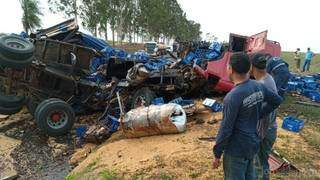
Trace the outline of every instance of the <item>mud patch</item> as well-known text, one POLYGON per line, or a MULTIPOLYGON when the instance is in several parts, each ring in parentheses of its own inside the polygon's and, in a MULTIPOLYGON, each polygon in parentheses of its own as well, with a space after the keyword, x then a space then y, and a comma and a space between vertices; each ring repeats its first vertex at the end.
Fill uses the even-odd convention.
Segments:
MULTIPOLYGON (((34 122, 30 116, 23 113, 8 117, 8 121, 11 121, 13 119, 19 119, 19 123, 15 123, 13 127, 1 129, 1 133, 6 137, 10 137, 11 141, 19 141, 20 143, 14 146, 10 152, 6 149, 1 149, 0 154, 5 154, 7 153, 13 167, 13 168, 19 175, 18 179, 64 179, 65 177, 72 169, 68 163, 69 157, 73 150, 73 142, 71 134, 62 137, 56 138, 52 138, 47 136, 40 131, 36 126, 34 122)), ((0 157, 2 161, 3 157, 0 157)))

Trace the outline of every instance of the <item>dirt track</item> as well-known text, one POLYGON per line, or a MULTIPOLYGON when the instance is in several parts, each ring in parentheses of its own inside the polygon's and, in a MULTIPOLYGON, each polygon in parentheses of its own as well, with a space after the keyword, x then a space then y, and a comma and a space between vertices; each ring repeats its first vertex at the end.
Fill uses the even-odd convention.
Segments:
POLYGON ((34 122, 29 114, 20 113, 5 119, 0 120, 1 124, 6 124, 0 127, 0 159, 0 167, 11 167, 6 169, 0 168, 0 177, 9 176, 16 174, 19 174, 18 179, 64 179, 71 169, 68 163, 68 157, 71 153, 73 148, 71 138, 67 136, 59 139, 51 138, 46 136, 37 129, 34 122))
MULTIPOLYGON (((207 137, 214 136, 217 131, 222 117, 222 113, 213 113, 209 111, 203 111, 188 119, 189 122, 185 133, 172 135, 156 136, 133 139, 126 139, 120 131, 116 133, 109 139, 95 150, 85 150, 83 154, 86 159, 73 170, 70 176, 76 179, 102 179, 106 177, 124 177, 127 179, 141 178, 162 179, 222 179, 223 175, 222 168, 214 171, 211 169, 212 149, 213 142, 199 140, 198 137, 207 137)), ((73 151, 74 144, 72 135, 59 138, 50 138, 46 136, 37 129, 29 114, 21 113, 0 121, 0 177, 9 172, 11 172, 13 176, 15 172, 20 175, 18 179, 63 179, 68 175, 71 170, 71 166, 67 163, 73 151), (5 172, 2 167, 7 167, 5 172), (16 171, 7 171, 12 169, 16 171)), ((320 154, 318 150, 312 146, 299 134, 293 133, 279 128, 278 138, 274 148, 279 152, 294 163, 304 174, 302 175, 313 173, 320 169, 320 154)), ((273 178, 287 179, 296 176, 291 174, 272 174, 273 178)), ((282 119, 278 119, 279 127, 281 127, 282 119)), ((85 120, 92 116, 84 118, 85 120)), ((309 131, 308 128, 303 131, 309 131)))
POLYGON ((221 113, 211 113, 210 111, 206 111, 196 116, 198 117, 194 121, 194 116, 188 120, 193 121, 188 124, 188 129, 186 133, 181 134, 147 137, 131 139, 127 139, 122 136, 120 131, 116 134, 87 159, 72 171, 77 172, 81 175, 88 165, 92 163, 96 165, 89 173, 84 176, 80 176, 75 178, 86 179, 89 177, 95 177, 105 170, 108 170, 118 172, 126 177, 140 176, 144 175, 145 177, 156 178, 163 174, 167 174, 173 177, 181 179, 187 179, 191 177, 202 179, 221 177, 221 171, 217 172, 210 171, 212 154, 211 150, 214 142, 206 141, 201 141, 197 139, 200 137, 207 137, 215 135, 218 126, 217 119, 221 119, 221 113))
MULTIPOLYGON (((96 179, 125 177, 125 179, 179 179, 183 180, 188 179, 223 179, 223 172, 221 167, 217 170, 212 170, 212 146, 214 142, 200 141, 198 137, 206 137, 215 135, 219 126, 222 114, 216 113, 205 112, 189 118, 188 128, 186 132, 181 134, 160 136, 147 137, 135 139, 127 139, 121 135, 121 131, 115 134, 96 151, 89 155, 88 158, 72 171, 71 176, 77 179, 86 179, 91 178, 96 179)), ((300 175, 293 172, 283 174, 279 173, 271 175, 272 179, 313 179, 320 176, 319 168, 320 170, 320 155, 318 150, 308 144, 309 143, 298 134, 278 128, 278 138, 274 148, 280 152, 300 170, 300 175)), ((278 124, 281 128, 282 120, 278 117, 278 124)))

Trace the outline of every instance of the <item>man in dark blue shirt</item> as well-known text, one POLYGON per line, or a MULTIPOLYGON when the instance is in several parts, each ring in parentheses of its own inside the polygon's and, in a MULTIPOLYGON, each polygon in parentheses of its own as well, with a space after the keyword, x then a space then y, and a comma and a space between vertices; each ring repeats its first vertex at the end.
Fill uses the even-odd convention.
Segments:
POLYGON ((268 73, 272 75, 274 79, 278 90, 278 94, 283 97, 285 92, 287 88, 287 86, 290 76, 289 66, 287 62, 285 62, 282 58, 278 57, 274 57, 269 54, 266 54, 267 62, 267 64, 266 69, 268 73))
POLYGON ((255 176, 254 171, 253 160, 258 150, 261 140, 257 127, 259 119, 266 116, 278 107, 282 101, 282 98, 268 89, 260 83, 249 79, 249 72, 251 65, 248 55, 244 53, 236 53, 230 58, 228 72, 230 79, 234 82, 235 86, 224 98, 223 119, 217 136, 216 143, 213 149, 214 157, 213 164, 213 168, 217 168, 220 164, 220 159, 223 153, 223 166, 225 179, 230 180, 234 179, 243 180, 254 179, 255 176))

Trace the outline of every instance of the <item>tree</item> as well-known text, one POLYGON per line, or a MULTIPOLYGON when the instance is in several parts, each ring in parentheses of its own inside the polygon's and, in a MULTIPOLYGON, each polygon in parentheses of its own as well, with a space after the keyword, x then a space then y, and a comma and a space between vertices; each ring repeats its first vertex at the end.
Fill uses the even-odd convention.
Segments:
POLYGON ((98 0, 97 12, 98 14, 99 20, 98 18, 99 26, 99 30, 100 32, 103 31, 105 36, 105 41, 108 41, 108 25, 110 17, 110 8, 111 8, 110 4, 110 0, 98 0))
POLYGON ((81 12, 81 14, 80 15, 83 21, 82 20, 82 25, 87 29, 95 36, 97 36, 97 30, 99 22, 99 18, 97 9, 99 4, 98 0, 82 0, 82 5, 80 6, 81 12))
POLYGON ((27 34, 29 34, 29 31, 33 31, 36 27, 37 28, 41 26, 41 20, 39 16, 43 15, 38 5, 40 3, 36 0, 20 0, 21 7, 23 11, 22 22, 24 29, 27 34))
POLYGON ((77 0, 48 0, 49 7, 50 11, 55 12, 53 13, 63 12, 63 14, 67 17, 74 17, 77 21, 79 13, 78 9, 79 7, 77 0))

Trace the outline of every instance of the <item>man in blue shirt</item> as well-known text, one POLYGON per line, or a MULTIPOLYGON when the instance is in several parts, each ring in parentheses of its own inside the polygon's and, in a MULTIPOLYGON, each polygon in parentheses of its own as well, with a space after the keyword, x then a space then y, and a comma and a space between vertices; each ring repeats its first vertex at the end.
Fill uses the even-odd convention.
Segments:
POLYGON ((268 54, 266 54, 267 63, 266 68, 267 72, 272 75, 276 84, 278 90, 278 94, 283 97, 285 92, 287 88, 287 86, 290 76, 289 66, 287 62, 281 58, 279 57, 273 57, 272 55, 268 54))
POLYGON ((309 73, 309 70, 312 58, 314 57, 314 53, 309 49, 311 48, 308 48, 306 53, 305 55, 305 59, 302 72, 305 72, 306 69, 309 73))
POLYGON ((223 118, 217 137, 215 146, 213 148, 214 157, 213 162, 213 169, 218 168, 220 164, 220 159, 223 153, 223 166, 225 179, 230 180, 234 179, 241 180, 249 180, 255 178, 255 172, 253 164, 253 159, 258 151, 261 140, 257 127, 260 119, 266 116, 277 108, 282 101, 282 98, 261 84, 254 80, 249 80, 249 72, 251 65, 248 55, 244 53, 236 53, 230 58, 228 72, 230 79, 234 82, 235 86, 226 96, 223 103, 223 118))

